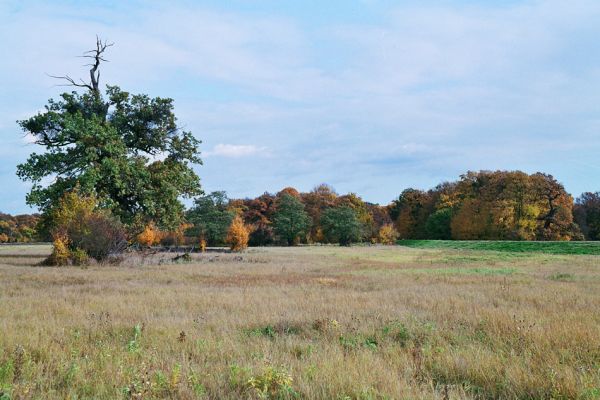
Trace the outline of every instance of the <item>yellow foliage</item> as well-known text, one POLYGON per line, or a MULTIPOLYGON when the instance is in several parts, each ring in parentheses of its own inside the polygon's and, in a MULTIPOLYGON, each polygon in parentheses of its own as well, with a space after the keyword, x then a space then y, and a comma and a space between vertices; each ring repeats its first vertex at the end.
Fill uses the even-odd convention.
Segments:
POLYGON ((259 398, 266 399, 282 398, 287 393, 293 392, 292 386, 293 378, 285 371, 279 370, 271 366, 267 366, 261 375, 251 377, 248 381, 248 385, 255 390, 259 398))
POLYGON ((241 251, 247 248, 249 239, 250 232, 250 228, 245 224, 240 216, 236 216, 233 220, 229 228, 227 233, 226 242, 229 244, 232 251, 241 251))
POLYGON ((67 237, 62 235, 55 235, 53 243, 53 251, 50 256, 46 259, 45 264, 49 265, 60 266, 68 265, 70 261, 71 257, 71 252, 69 249, 69 241, 67 237))
POLYGON ((79 189, 77 188, 64 194, 56 208, 51 212, 52 223, 54 230, 54 236, 67 237, 68 235, 67 229, 74 230, 76 229, 81 232, 86 231, 86 222, 89 216, 93 213, 97 206, 97 199, 93 196, 84 196, 79 193, 79 189))
POLYGON ((200 238, 199 245, 199 249, 201 253, 204 253, 206 251, 207 243, 205 239, 204 238, 200 238))
POLYGON ((4 233, 1 233, 0 236, 0 243, 7 243, 9 241, 9 237, 4 233))
POLYGON ((156 228, 153 223, 146 225, 144 231, 139 234, 136 239, 139 244, 145 246, 152 246, 160 242, 162 238, 162 234, 158 228, 156 228))
POLYGON ((386 224, 380 228, 378 235, 379 242, 382 244, 390 245, 395 243, 399 235, 394 226, 390 224, 386 224))

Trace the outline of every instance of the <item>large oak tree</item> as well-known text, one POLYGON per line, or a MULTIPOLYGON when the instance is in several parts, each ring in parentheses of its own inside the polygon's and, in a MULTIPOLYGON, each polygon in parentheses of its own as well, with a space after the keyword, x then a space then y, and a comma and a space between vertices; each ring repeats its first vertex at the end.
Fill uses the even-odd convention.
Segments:
POLYGON ((92 58, 89 83, 79 83, 67 76, 63 77, 71 85, 83 89, 82 93, 77 92, 63 93, 58 101, 50 100, 44 111, 19 123, 23 130, 34 138, 35 144, 43 147, 44 152, 31 154, 26 162, 18 166, 17 174, 23 180, 32 182, 33 186, 27 197, 27 203, 38 207, 44 213, 56 205, 64 192, 77 188, 84 194, 88 193, 97 196, 103 207, 111 209, 124 223, 152 221, 163 227, 173 228, 180 224, 184 209, 179 197, 190 197, 201 192, 199 178, 192 168, 192 164, 201 164, 198 147, 200 143, 190 132, 182 131, 177 125, 172 98, 152 98, 144 94, 133 95, 115 86, 107 86, 104 95, 100 89, 100 62, 104 61, 103 54, 109 45, 98 40, 96 49, 85 55, 92 58))

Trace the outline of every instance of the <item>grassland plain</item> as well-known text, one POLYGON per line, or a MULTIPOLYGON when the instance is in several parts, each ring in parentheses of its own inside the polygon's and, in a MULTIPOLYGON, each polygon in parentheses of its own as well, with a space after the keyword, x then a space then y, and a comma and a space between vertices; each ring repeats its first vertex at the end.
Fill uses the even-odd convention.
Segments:
POLYGON ((197 254, 186 264, 169 264, 167 254, 130 258, 123 267, 105 266, 54 268, 32 266, 50 250, 44 246, 0 246, 0 390, 2 399, 53 399, 178 398, 243 399, 266 398, 360 399, 600 399, 600 257, 596 255, 574 255, 444 248, 374 247, 316 247, 251 249, 243 254, 197 254))

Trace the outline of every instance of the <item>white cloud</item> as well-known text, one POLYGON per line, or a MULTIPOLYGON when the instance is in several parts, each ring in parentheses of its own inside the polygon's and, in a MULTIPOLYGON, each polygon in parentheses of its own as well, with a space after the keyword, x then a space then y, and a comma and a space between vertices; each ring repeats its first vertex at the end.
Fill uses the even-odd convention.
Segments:
POLYGON ((264 156, 268 154, 266 147, 261 147, 253 145, 245 145, 223 144, 218 144, 214 146, 213 151, 205 152, 204 157, 219 156, 223 157, 236 158, 250 156, 264 156))
POLYGON ((86 76, 77 55, 89 47, 97 33, 117 43, 107 55, 111 62, 103 66, 101 83, 115 83, 129 91, 174 98, 179 123, 208 145, 203 157, 212 157, 198 172, 204 183, 215 182, 211 188, 229 190, 232 196, 257 194, 265 190, 277 190, 290 184, 306 188, 323 181, 346 182, 337 189, 357 191, 370 201, 388 202, 407 186, 428 187, 472 168, 518 168, 547 171, 576 183, 568 188, 576 193, 593 188, 599 169, 556 160, 575 160, 593 166, 600 148, 598 109, 600 102, 600 24, 600 3, 596 0, 530 0, 499 3, 419 1, 396 2, 390 9, 381 2, 369 3, 381 11, 379 18, 343 18, 345 10, 321 24, 300 15, 284 15, 283 9, 256 13, 230 7, 206 7, 197 2, 111 2, 112 6, 73 6, 72 2, 28 2, 11 13, 0 6, 0 36, 19 40, 0 41, 0 54, 6 55, 0 67, 0 139, 14 166, 24 151, 15 156, 15 146, 4 143, 21 133, 13 121, 26 110, 34 110, 63 89, 44 73, 86 76))

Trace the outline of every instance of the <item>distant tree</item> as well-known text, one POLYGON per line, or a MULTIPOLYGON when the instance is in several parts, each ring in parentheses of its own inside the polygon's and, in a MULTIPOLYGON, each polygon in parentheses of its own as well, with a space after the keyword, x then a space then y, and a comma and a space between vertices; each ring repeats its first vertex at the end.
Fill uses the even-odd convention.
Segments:
POLYGON ((321 214, 328 208, 335 206, 338 195, 332 187, 326 184, 320 184, 308 193, 302 193, 301 198, 307 212, 311 220, 310 238, 311 242, 322 242, 325 240, 322 227, 320 223, 321 219, 321 214))
POLYGON ((310 219, 302 203, 299 198, 285 192, 278 200, 276 210, 273 217, 273 226, 276 234, 290 246, 296 244, 302 235, 305 235, 310 227, 310 219))
POLYGON ((40 239, 40 235, 38 233, 38 224, 40 220, 40 216, 37 214, 30 215, 26 214, 18 215, 14 216, 0 212, 0 232, 1 242, 29 242, 40 239))
POLYGON ((249 199, 241 200, 242 204, 238 207, 241 211, 242 217, 245 222, 253 227, 249 241, 249 245, 254 246, 264 246, 273 243, 274 239, 274 235, 272 223, 273 215, 275 208, 276 196, 269 193, 266 193, 254 199, 249 199))
POLYGON ((200 192, 200 182, 191 165, 201 163, 198 150, 199 141, 189 132, 182 131, 177 125, 173 109, 173 100, 166 98, 151 98, 145 95, 131 95, 116 86, 107 86, 106 96, 102 95, 99 84, 100 75, 99 67, 109 44, 98 40, 96 49, 85 56, 92 58, 91 81, 79 83, 67 76, 61 77, 74 86, 86 89, 83 93, 63 93, 58 101, 50 100, 44 111, 19 123, 23 130, 33 138, 35 144, 43 148, 45 152, 31 154, 28 160, 17 167, 17 174, 23 180, 32 182, 33 186, 26 199, 28 204, 36 206, 45 213, 57 204, 63 193, 78 187, 82 194, 97 196, 102 207, 110 209, 125 223, 140 222, 142 226, 150 220, 162 227, 175 228, 181 223, 184 207, 178 198, 194 196, 200 192), (44 185, 48 177, 53 177, 52 183, 44 185))
POLYGON ((576 222, 584 233, 586 239, 591 240, 600 240, 600 192, 585 192, 576 200, 574 208, 574 217, 576 222))
POLYGON ((573 199, 565 190, 563 186, 550 175, 539 173, 529 175, 519 171, 480 171, 463 174, 460 180, 454 187, 454 193, 446 196, 453 211, 451 224, 452 238, 457 239, 518 240, 565 240, 580 239, 582 236, 577 226, 573 221, 573 199))
POLYGON ((426 222, 426 226, 427 238, 430 239, 447 240, 451 239, 451 231, 452 209, 448 208, 443 208, 438 210, 429 216, 426 222))
POLYGON ((350 193, 345 195, 339 196, 336 200, 336 206, 346 206, 352 208, 355 212, 357 218, 361 224, 361 240, 370 240, 373 236, 377 236, 374 230, 374 222, 373 217, 369 210, 368 206, 356 193, 350 193))
POLYGON ((429 193, 415 189, 406 189, 401 194, 392 204, 389 209, 390 211, 390 216, 395 223, 400 239, 422 239, 426 237, 425 226, 428 217, 433 211, 433 204, 429 193))
POLYGON ((246 225, 240 216, 235 216, 227 232, 226 242, 230 245, 230 249, 237 252, 241 251, 247 248, 249 239, 250 231, 250 227, 246 225))
POLYGON ((332 207, 327 209, 322 213, 321 220, 321 224, 325 237, 328 241, 333 243, 337 242, 341 245, 347 246, 354 242, 360 241, 361 235, 361 224, 357 217, 355 210, 346 206, 342 206, 340 207, 332 207))
POLYGON ((216 191, 207 195, 196 198, 194 206, 186 213, 186 220, 194 226, 188 230, 188 233, 204 239, 209 245, 220 245, 225 243, 228 228, 230 226, 235 214, 227 208, 229 201, 224 191, 216 191))

